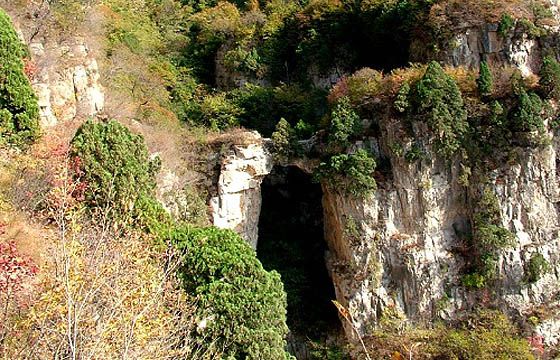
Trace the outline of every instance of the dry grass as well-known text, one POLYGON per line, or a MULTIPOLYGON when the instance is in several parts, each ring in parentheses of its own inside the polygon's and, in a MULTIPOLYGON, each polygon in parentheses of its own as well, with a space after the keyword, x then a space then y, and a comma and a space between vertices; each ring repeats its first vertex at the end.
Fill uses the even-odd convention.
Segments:
MULTIPOLYGON (((518 19, 525 18, 530 20, 534 19, 533 13, 530 2, 526 0, 447 0, 439 3, 433 6, 430 12, 429 21, 434 28, 451 29, 464 26, 471 26, 487 22, 492 23, 498 23, 504 13, 518 19)), ((540 3, 546 4, 545 0, 540 3)))

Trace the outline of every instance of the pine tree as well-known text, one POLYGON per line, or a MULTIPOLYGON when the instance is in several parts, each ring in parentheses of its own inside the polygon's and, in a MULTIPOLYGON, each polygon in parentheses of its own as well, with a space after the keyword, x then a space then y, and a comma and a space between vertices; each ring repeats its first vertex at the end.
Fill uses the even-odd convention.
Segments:
POLYGON ((539 83, 544 96, 548 98, 560 99, 560 64, 552 57, 546 56, 548 57, 544 57, 542 66, 539 75, 540 75, 540 79, 539 83))
POLYGON ((39 136, 39 126, 38 122, 39 114, 37 99, 24 72, 24 64, 23 59, 27 54, 26 50, 17 35, 7 14, 0 8, 0 143, 5 141, 18 145, 30 143, 39 136))
POLYGON ((477 80, 478 89, 480 94, 484 97, 488 97, 488 96, 492 95, 493 85, 493 79, 492 74, 488 65, 484 60, 480 65, 479 76, 477 80))
POLYGON ((436 137, 436 146, 438 151, 446 156, 450 156, 460 148, 462 139, 468 129, 467 114, 460 90, 455 80, 445 73, 443 69, 437 62, 433 61, 429 65, 423 77, 417 84, 414 98, 416 113, 420 119, 424 120, 436 137))

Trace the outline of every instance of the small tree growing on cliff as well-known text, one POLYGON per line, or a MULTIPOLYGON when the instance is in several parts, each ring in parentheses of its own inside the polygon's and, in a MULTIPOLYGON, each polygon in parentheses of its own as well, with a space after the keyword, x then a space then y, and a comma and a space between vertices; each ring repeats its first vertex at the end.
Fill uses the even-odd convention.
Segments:
POLYGON ((296 141, 294 129, 291 126, 283 117, 278 123, 271 137, 272 143, 273 152, 275 160, 279 162, 284 162, 289 160, 293 156, 295 152, 294 150, 296 141))
POLYGON ((420 119, 424 120, 436 137, 436 146, 438 151, 446 156, 450 156, 460 148, 462 139, 468 128, 467 115, 460 90, 457 84, 453 78, 446 74, 441 65, 433 60, 429 65, 422 79, 417 83, 415 91, 415 105, 416 112, 420 119))
POLYGON ((493 79, 492 74, 488 65, 484 60, 480 65, 479 76, 477 80, 477 84, 479 92, 481 96, 486 97, 492 95, 493 87, 493 79))
POLYGON ((515 131, 526 132, 530 132, 544 129, 542 113, 543 109, 543 101, 535 92, 528 92, 521 90, 518 96, 518 102, 512 113, 511 122, 515 131))
POLYGON ((357 135, 362 129, 362 124, 359 116, 353 108, 348 97, 343 97, 338 102, 332 112, 328 139, 330 147, 345 147, 350 144, 349 140, 353 136, 357 135))
POLYGON ((560 64, 552 57, 548 56, 544 57, 542 66, 539 75, 540 75, 540 79, 539 83, 544 96, 548 98, 560 99, 560 64))
POLYGON ((39 136, 39 111, 36 97, 25 74, 23 58, 27 56, 27 52, 17 35, 13 27, 10 19, 4 11, 0 9, 0 142, 6 141, 18 145, 30 143, 39 136))

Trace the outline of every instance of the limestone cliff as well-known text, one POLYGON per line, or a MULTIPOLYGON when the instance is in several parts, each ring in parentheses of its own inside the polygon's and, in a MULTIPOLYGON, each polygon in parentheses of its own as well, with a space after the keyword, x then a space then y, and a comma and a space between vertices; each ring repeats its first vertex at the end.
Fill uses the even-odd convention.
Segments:
MULTIPOLYGON (((325 237, 328 245, 327 264, 336 290, 337 300, 353 314, 354 325, 362 335, 369 333, 386 314, 399 314, 412 323, 429 322, 439 319, 450 321, 461 317, 480 304, 498 307, 521 325, 542 336, 547 346, 557 346, 560 342, 560 240, 558 236, 560 230, 559 141, 558 133, 547 133, 550 143, 536 148, 516 147, 513 153, 515 160, 496 164, 485 176, 485 183, 465 183, 460 161, 446 159, 435 152, 428 138, 418 142, 425 156, 412 163, 393 153, 391 145, 402 141, 402 126, 397 119, 386 118, 379 121, 379 134, 360 143, 358 147, 370 146, 370 151, 390 164, 390 173, 378 182, 378 191, 364 199, 353 197, 324 185, 323 190, 325 237), (501 226, 515 234, 514 244, 499 252, 496 280, 483 289, 469 289, 461 282, 470 254, 466 252, 465 235, 470 232, 475 209, 473 193, 480 192, 485 188, 497 198, 501 226), (540 254, 552 266, 535 282, 526 281, 528 267, 534 254, 540 254), (527 320, 538 312, 542 313, 537 322, 527 320)), ((234 147, 225 155, 218 187, 218 195, 212 199, 214 222, 217 226, 237 229, 254 247, 257 240, 257 224, 260 205, 259 186, 261 180, 271 170, 271 158, 257 140, 251 147, 234 147)), ((502 38, 497 35, 497 26, 485 25, 481 27, 463 29, 454 36, 458 46, 445 54, 448 64, 456 66, 478 67, 482 59, 517 68, 526 76, 537 73, 544 41, 553 41, 554 36, 538 41, 516 32, 502 38)), ((355 338, 355 331, 345 322, 348 338, 355 338)), ((413 143, 404 143, 405 149, 413 143)))
POLYGON ((258 133, 247 133, 246 137, 252 138, 250 142, 242 145, 232 144, 222 157, 216 193, 212 197, 210 203, 213 224, 221 228, 231 229, 240 233, 255 249, 258 241, 258 225, 261 203, 261 193, 260 186, 263 179, 272 169, 272 157, 264 145, 258 133))
MULTIPOLYGON (((354 315, 358 328, 364 333, 382 317, 385 309, 396 309, 412 321, 431 320, 435 318, 451 319, 472 308, 480 302, 496 305, 517 319, 525 319, 537 308, 543 306, 551 310, 557 307, 560 289, 558 260, 560 256, 558 198, 556 154, 558 149, 556 143, 543 149, 521 152, 519 164, 501 167, 492 172, 490 182, 492 190, 498 195, 503 226, 516 233, 515 245, 500 254, 498 280, 488 290, 476 291, 468 290, 460 284, 465 258, 459 254, 463 243, 460 234, 468 228, 469 208, 467 190, 458 183, 459 170, 457 164, 451 164, 433 155, 415 164, 409 164, 401 159, 391 157, 393 180, 384 185, 370 198, 363 200, 352 199, 325 188, 324 204, 326 237, 331 253, 329 261, 339 301, 347 305, 354 315), (523 278, 532 254, 541 253, 554 268, 533 284, 524 283, 523 278), (351 233, 349 229, 357 223, 358 233, 351 233)), ((558 317, 553 312, 537 328, 550 346, 558 343, 558 333, 546 329, 558 327, 558 317)), ((385 127, 383 137, 388 140, 395 136, 390 127, 385 127)), ((352 330, 347 328, 347 334, 352 334, 352 330)))
POLYGON ((61 39, 48 33, 47 29, 40 25, 41 19, 31 21, 21 13, 13 10, 10 14, 22 41, 28 45, 30 57, 27 67, 31 82, 37 96, 40 113, 40 124, 43 129, 54 126, 59 122, 68 122, 78 117, 82 119, 93 116, 103 111, 105 100, 104 90, 101 84, 98 64, 90 49, 88 42, 84 37, 69 35, 61 39))

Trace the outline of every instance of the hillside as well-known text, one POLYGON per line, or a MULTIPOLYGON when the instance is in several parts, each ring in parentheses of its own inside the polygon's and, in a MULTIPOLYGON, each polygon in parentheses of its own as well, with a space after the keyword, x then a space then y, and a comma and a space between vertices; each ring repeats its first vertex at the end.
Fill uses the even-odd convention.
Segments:
POLYGON ((0 308, 0 355, 5 359, 374 359, 554 359, 560 357, 560 188, 559 183, 560 11, 556 0, 246 0, 53 0, 0 0, 0 308))

